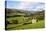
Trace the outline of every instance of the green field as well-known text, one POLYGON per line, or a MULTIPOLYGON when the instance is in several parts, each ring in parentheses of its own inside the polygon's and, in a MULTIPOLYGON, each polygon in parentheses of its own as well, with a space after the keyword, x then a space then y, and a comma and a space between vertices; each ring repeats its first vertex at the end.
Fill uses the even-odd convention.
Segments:
POLYGON ((17 24, 9 24, 7 27, 8 30, 17 30, 28 29, 32 29, 43 28, 45 27, 44 24, 45 26, 44 21, 40 21, 38 22, 33 24, 29 24, 23 25, 19 24, 15 25, 17 24))
POLYGON ((44 10, 40 11, 36 11, 34 12, 33 10, 34 13, 31 13, 32 11, 23 10, 13 9, 15 10, 11 9, 8 9, 7 7, 6 12, 6 22, 7 28, 6 26, 7 30, 17 30, 30 29, 35 29, 44 28, 45 26, 45 25, 44 22, 45 24, 44 17, 44 10), (32 19, 36 18, 34 19, 36 19, 36 23, 32 23, 32 19))

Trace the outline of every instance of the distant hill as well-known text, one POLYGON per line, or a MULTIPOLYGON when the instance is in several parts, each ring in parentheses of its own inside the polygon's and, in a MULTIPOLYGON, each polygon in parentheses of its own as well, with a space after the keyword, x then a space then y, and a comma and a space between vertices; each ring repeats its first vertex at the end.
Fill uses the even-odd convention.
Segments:
POLYGON ((6 10, 6 14, 7 16, 11 16, 15 15, 13 16, 19 15, 30 16, 40 16, 38 17, 42 16, 43 18, 44 14, 44 11, 46 10, 38 11, 29 11, 17 9, 11 9, 5 8, 6 10))

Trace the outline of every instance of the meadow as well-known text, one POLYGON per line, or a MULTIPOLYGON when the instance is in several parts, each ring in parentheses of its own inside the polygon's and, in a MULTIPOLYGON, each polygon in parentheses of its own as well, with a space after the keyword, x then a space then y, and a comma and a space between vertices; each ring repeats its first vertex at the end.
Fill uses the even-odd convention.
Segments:
POLYGON ((32 24, 25 24, 27 25, 17 24, 18 25, 14 24, 9 24, 7 27, 8 30, 18 30, 29 29, 35 29, 44 28, 45 27, 44 24, 45 26, 44 21, 39 21, 39 22, 32 24))
POLYGON ((36 13, 32 14, 31 12, 30 14, 31 10, 30 12, 28 11, 19 10, 15 9, 14 10, 10 9, 6 9, 6 24, 5 22, 6 28, 5 26, 6 30, 17 30, 30 29, 35 29, 44 28, 45 27, 44 14, 44 10, 42 11, 36 11, 36 13), (38 19, 38 22, 34 23, 32 23, 32 17, 38 17, 35 19, 38 19))

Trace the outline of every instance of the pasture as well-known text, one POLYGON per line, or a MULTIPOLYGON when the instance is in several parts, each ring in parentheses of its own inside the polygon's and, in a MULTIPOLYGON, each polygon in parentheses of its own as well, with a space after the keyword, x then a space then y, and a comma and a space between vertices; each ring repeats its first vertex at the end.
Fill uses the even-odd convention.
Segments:
POLYGON ((43 22, 42 20, 38 22, 33 24, 25 24, 27 25, 17 24, 18 25, 14 24, 8 24, 7 29, 10 30, 18 30, 29 29, 35 29, 44 28, 45 27, 44 24, 45 26, 44 21, 43 22))
MULTIPOLYGON (((6 30, 17 30, 30 29, 35 29, 44 28, 45 27, 44 14, 44 10, 42 11, 36 11, 36 12, 32 14, 30 10, 30 12, 28 11, 18 10, 14 9, 16 10, 8 9, 6 13, 6 25, 5 23, 6 27, 6 30), (36 21, 38 18, 38 22, 34 23, 33 23, 32 24, 32 19, 35 18, 36 16, 36 21), (22 11, 22 12, 21 13, 21 11, 22 11)), ((34 19, 33 21, 34 22, 34 19)))

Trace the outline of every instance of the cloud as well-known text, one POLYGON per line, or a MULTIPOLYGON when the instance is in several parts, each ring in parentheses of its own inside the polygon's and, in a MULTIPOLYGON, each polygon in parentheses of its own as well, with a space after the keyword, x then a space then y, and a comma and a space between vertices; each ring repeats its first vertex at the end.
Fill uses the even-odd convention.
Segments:
POLYGON ((31 3, 27 2, 22 2, 18 5, 20 9, 23 9, 27 7, 25 6, 27 6, 31 3))
POLYGON ((34 2, 22 1, 11 1, 9 2, 8 0, 7 7, 8 8, 13 8, 18 9, 29 10, 29 11, 32 10, 36 10, 34 11, 44 9, 44 3, 38 2, 34 2))
POLYGON ((32 2, 44 2, 44 0, 4 0, 7 1, 22 1, 29 2, 27 1, 32 2))

